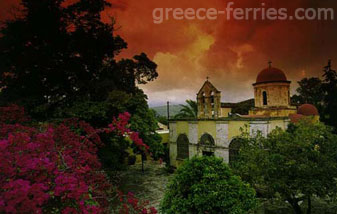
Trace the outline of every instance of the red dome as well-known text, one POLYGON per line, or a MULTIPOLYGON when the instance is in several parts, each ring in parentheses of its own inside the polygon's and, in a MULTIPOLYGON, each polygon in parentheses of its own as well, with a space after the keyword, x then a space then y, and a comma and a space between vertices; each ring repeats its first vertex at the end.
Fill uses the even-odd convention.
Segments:
POLYGON ((283 82, 287 81, 287 78, 285 74, 282 70, 272 67, 268 67, 260 72, 257 77, 256 82, 257 83, 277 82, 283 82))
POLYGON ((312 116, 319 115, 317 108, 313 105, 309 104, 304 104, 302 105, 301 105, 298 109, 297 113, 303 115, 308 116, 312 116))
POLYGON ((304 115, 298 114, 290 114, 289 117, 292 123, 298 123, 300 121, 303 116, 304 115))

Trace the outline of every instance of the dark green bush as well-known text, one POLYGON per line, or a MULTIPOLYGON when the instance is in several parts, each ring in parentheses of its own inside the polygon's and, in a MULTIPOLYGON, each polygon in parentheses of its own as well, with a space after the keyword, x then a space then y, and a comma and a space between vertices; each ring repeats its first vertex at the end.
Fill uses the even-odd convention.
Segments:
POLYGON ((128 165, 134 165, 136 162, 136 156, 134 155, 132 155, 128 157, 128 165))
POLYGON ((214 157, 194 157, 193 159, 185 161, 183 165, 179 167, 168 186, 163 200, 161 204, 161 210, 163 214, 206 214, 237 214, 248 213, 254 210, 257 206, 257 200, 255 197, 255 191, 247 184, 241 181, 240 177, 234 175, 228 166, 221 159, 214 157))

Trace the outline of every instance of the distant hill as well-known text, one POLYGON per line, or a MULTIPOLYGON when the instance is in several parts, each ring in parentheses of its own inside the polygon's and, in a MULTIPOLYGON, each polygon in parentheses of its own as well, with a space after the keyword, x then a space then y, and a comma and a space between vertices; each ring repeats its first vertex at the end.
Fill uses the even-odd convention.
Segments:
MULTIPOLYGON (((165 116, 166 118, 167 114, 167 106, 160 106, 156 107, 154 107, 150 108, 157 112, 157 114, 161 116, 165 116)), ((179 105, 170 105, 170 117, 172 117, 179 113, 179 111, 183 108, 179 105)))
POLYGON ((249 99, 241 102, 235 103, 233 108, 232 109, 232 113, 238 113, 236 114, 246 115, 248 114, 250 109, 254 107, 254 99, 249 99))

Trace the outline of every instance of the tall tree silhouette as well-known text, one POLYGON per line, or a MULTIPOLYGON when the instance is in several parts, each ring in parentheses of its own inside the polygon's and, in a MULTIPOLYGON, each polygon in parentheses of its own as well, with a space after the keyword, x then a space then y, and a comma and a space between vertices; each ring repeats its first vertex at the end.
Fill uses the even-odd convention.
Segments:
POLYGON ((323 78, 324 76, 323 85, 323 90, 325 94, 324 101, 325 105, 324 118, 322 118, 325 123, 334 127, 336 131, 337 129, 337 116, 336 112, 337 106, 337 74, 335 70, 332 70, 332 67, 331 60, 329 60, 328 65, 324 67, 324 73, 323 78))
POLYGON ((299 86, 296 90, 297 94, 293 96, 292 97, 292 102, 296 103, 297 104, 304 104, 306 103, 315 105, 319 110, 320 113, 324 113, 323 112, 324 93, 322 85, 322 80, 316 77, 312 77, 310 78, 304 78, 300 81, 298 81, 299 86))
POLYGON ((13 20, 6 21, 0 32, 0 86, 2 90, 0 97, 2 103, 16 103, 24 106, 37 120, 52 117, 57 109, 69 107, 75 102, 86 100, 97 102, 106 100, 112 90, 120 90, 131 94, 140 92, 136 84, 144 84, 155 79, 158 75, 156 71, 157 65, 153 62, 143 53, 130 59, 116 60, 116 56, 127 47, 127 43, 120 37, 115 35, 114 21, 107 23, 102 22, 100 14, 105 8, 111 6, 106 0, 81 0, 69 5, 63 0, 22 0, 23 9, 19 17, 13 20))

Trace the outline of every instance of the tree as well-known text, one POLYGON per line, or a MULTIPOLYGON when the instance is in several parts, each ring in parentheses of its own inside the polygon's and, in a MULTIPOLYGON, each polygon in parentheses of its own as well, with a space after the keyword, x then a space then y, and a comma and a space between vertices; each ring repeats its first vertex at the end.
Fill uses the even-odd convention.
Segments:
MULTIPOLYGON (((157 123, 149 111, 145 94, 138 88, 136 84, 144 84, 155 79, 159 75, 156 71, 157 65, 153 62, 143 53, 135 56, 131 59, 116 60, 116 56, 127 47, 127 43, 119 36, 115 35, 114 19, 109 23, 102 22, 100 14, 105 8, 111 5, 105 0, 80 0, 70 4, 64 0, 56 0, 40 1, 22 0, 23 11, 21 16, 13 20, 8 20, 0 30, 0 87, 2 91, 0 95, 0 105, 14 103, 24 106, 30 116, 37 121, 49 121, 67 118, 78 118, 87 122, 96 128, 106 127, 113 117, 117 117, 121 113, 127 111, 132 114, 132 127, 137 129, 148 143, 154 145, 152 151, 156 155, 161 152, 154 149, 160 147, 160 138, 155 132, 157 123), (139 105, 135 104, 136 99, 139 105)), ((101 157, 108 157, 112 160, 106 160, 109 166, 116 166, 115 161, 122 161, 126 144, 121 144, 119 138, 114 136, 102 136, 106 145, 101 157)))
MULTIPOLYGON (((133 94, 122 91, 112 91, 106 100, 101 102, 80 102, 72 107, 61 110, 63 116, 72 118, 75 117, 87 121, 97 127, 101 127, 108 123, 111 118, 115 117, 116 113, 123 112, 128 112, 132 115, 130 121, 130 128, 140 133, 140 136, 146 144, 150 146, 150 152, 153 158, 157 160, 164 157, 164 147, 161 143, 161 137, 156 131, 158 127, 157 121, 152 110, 150 110, 146 101, 147 97, 140 89, 138 92, 133 94)), ((121 143, 124 140, 118 136, 104 135, 106 136, 102 136, 104 142, 106 142, 104 147, 100 148, 99 155, 104 166, 110 169, 119 169, 123 168, 124 160, 128 154, 125 152, 128 147, 127 142, 121 143)), ((138 147, 133 147, 135 153, 141 154, 145 155, 143 151, 138 149, 138 147)))
POLYGON ((337 95, 336 97, 337 91, 337 74, 335 70, 332 70, 331 65, 331 60, 329 60, 328 65, 324 67, 324 73, 323 77, 324 77, 322 88, 324 93, 324 102, 325 106, 324 111, 324 116, 322 119, 325 123, 332 126, 336 129, 337 129, 337 116, 336 112, 337 106, 337 95))
POLYGON ((297 94, 299 95, 294 95, 292 101, 296 103, 297 104, 304 104, 306 103, 315 105, 319 110, 320 111, 322 110, 322 106, 324 95, 324 93, 322 89, 322 80, 318 78, 314 77, 310 77, 312 78, 305 78, 298 82, 299 86, 296 90, 297 94))
POLYGON ((163 214, 173 214, 177 213, 184 214, 202 214, 206 213, 213 214, 226 213, 230 214, 239 213, 248 213, 254 210, 257 206, 257 202, 254 189, 247 184, 241 181, 239 177, 234 175, 230 169, 222 160, 215 157, 195 157, 190 160, 186 160, 178 169, 167 187, 164 198, 161 204, 161 209, 163 214))
POLYGON ((304 213, 302 208, 298 202, 307 202, 307 213, 311 214, 311 201, 314 196, 323 198, 327 196, 334 196, 337 192, 336 186, 337 170, 337 135, 332 134, 331 129, 325 125, 311 122, 308 120, 303 120, 297 124, 291 124, 286 131, 279 129, 274 130, 266 139, 260 135, 251 138, 247 133, 242 136, 245 141, 241 146, 238 161, 233 166, 235 172, 242 177, 243 180, 248 182, 255 187, 259 195, 266 198, 275 198, 280 197, 283 201, 287 201, 292 207, 296 214, 304 213))
POLYGON ((186 100, 187 105, 179 105, 183 108, 179 111, 179 113, 175 115, 175 118, 180 119, 192 119, 197 118, 198 113, 198 109, 197 102, 192 100, 186 100))
POLYGON ((59 116, 58 109, 69 108, 81 102, 89 103, 105 101, 112 90, 120 90, 129 93, 136 93, 138 89, 135 83, 144 84, 155 79, 158 75, 156 71, 157 65, 153 62, 143 53, 130 59, 116 60, 116 56, 127 47, 127 43, 120 37, 114 35, 115 29, 113 19, 111 23, 102 23, 100 14, 110 4, 105 0, 90 1, 86 0, 81 0, 71 4, 67 3, 63 0, 36 1, 22 0, 23 14, 16 19, 7 21, 0 31, 0 87, 2 91, 0 98, 3 104, 14 103, 21 105, 36 119, 43 120, 59 116))
POLYGON ((168 126, 168 120, 167 116, 163 116, 157 113, 155 110, 151 109, 153 113, 155 116, 156 120, 160 123, 165 125, 168 126))

